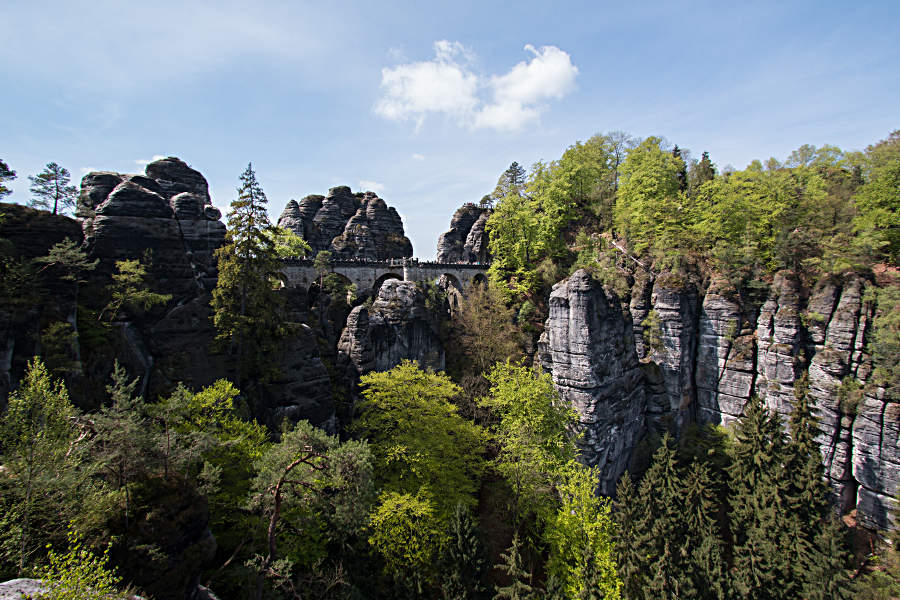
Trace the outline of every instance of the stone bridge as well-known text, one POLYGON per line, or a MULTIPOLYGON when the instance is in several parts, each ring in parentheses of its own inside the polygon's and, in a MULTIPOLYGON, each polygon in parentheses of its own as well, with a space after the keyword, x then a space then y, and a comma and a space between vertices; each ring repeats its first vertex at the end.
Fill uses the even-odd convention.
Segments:
MULTIPOLYGON (((383 261, 335 260, 331 261, 331 272, 335 273, 356 286, 359 293, 370 291, 376 292, 385 280, 392 278, 408 281, 436 281, 445 276, 448 282, 460 292, 464 292, 474 283, 486 282, 487 264, 422 262, 415 258, 383 261)), ((289 260, 284 263, 283 271, 289 287, 303 287, 308 289, 319 278, 311 260, 289 260)))

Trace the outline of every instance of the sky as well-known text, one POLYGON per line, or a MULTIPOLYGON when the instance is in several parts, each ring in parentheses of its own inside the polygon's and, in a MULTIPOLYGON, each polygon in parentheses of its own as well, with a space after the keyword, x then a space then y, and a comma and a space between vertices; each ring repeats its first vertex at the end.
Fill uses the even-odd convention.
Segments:
POLYGON ((418 258, 434 258, 437 235, 448 229, 453 210, 492 191, 501 172, 514 160, 524 165, 558 159, 568 146, 599 133, 620 130, 639 137, 659 135, 698 156, 706 150, 717 165, 744 168, 752 159, 783 158, 802 144, 834 144, 846 150, 860 150, 900 128, 900 2, 779 1, 775 2, 465 2, 321 2, 90 1, 44 2, 6 0, 0 25, 0 158, 19 174, 8 201, 28 202, 28 178, 52 160, 69 169, 75 182, 92 169, 137 173, 154 157, 178 156, 207 177, 214 203, 226 212, 242 172, 250 161, 268 197, 270 218, 275 222, 288 200, 347 184, 355 191, 373 190, 399 211, 418 258))

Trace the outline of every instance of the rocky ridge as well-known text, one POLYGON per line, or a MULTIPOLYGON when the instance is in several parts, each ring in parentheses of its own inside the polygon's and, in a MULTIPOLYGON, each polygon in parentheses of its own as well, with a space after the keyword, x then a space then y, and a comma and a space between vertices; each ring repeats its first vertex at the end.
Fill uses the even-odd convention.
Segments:
POLYGON ((322 251, 331 251, 335 258, 375 261, 412 257, 412 243, 405 237, 402 221, 396 210, 372 192, 352 193, 349 187, 339 186, 330 189, 326 196, 308 195, 298 202, 294 200, 289 201, 278 221, 278 225, 292 231, 307 241, 311 247, 313 256, 322 251))
POLYGON ((490 263, 490 256, 488 246, 488 234, 486 230, 486 224, 490 214, 489 209, 479 207, 472 203, 466 203, 455 212, 451 220, 450 230, 440 235, 437 245, 437 262, 448 263, 464 262, 469 263, 490 263))

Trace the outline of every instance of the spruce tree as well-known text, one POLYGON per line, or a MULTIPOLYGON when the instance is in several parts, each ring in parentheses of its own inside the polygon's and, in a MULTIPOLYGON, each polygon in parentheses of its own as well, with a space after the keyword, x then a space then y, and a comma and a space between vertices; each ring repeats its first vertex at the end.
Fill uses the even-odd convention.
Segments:
POLYGON ((636 600, 642 597, 643 582, 647 567, 639 542, 637 523, 644 507, 639 501, 629 473, 625 472, 617 486, 614 508, 615 536, 614 545, 619 576, 623 584, 623 597, 630 600, 636 600))
POLYGON ((496 586, 494 600, 529 600, 535 597, 535 590, 530 584, 532 574, 525 570, 520 552, 520 541, 516 533, 506 554, 500 554, 504 562, 497 565, 494 568, 503 571, 511 581, 510 585, 504 587, 496 586))
POLYGON ((217 332, 217 341, 233 353, 237 361, 238 388, 243 377, 250 374, 259 374, 264 368, 264 353, 274 348, 286 331, 281 308, 281 296, 277 293, 278 279, 281 264, 277 257, 266 209, 267 199, 250 164, 240 178, 241 184, 237 189, 238 197, 232 203, 224 245, 216 251, 219 275, 217 284, 212 296, 213 319, 217 332))
MULTIPOLYGON (((665 568, 665 578, 678 571, 681 567, 680 552, 667 546, 671 542, 679 542, 684 539, 683 502, 683 486, 672 441, 668 434, 663 437, 661 446, 654 455, 652 464, 645 474, 639 487, 638 504, 643 508, 636 521, 636 527, 639 548, 645 559, 645 567, 658 563, 660 568, 665 568)), ((658 586, 644 584, 645 592, 653 588, 654 593, 647 594, 646 598, 653 598, 658 586)))
POLYGON ((0 159, 0 200, 12 193, 12 191, 5 183, 16 179, 17 177, 16 171, 10 169, 7 163, 0 159))
POLYGON ((782 547, 782 535, 786 511, 783 484, 781 477, 784 454, 783 432, 778 417, 770 415, 759 397, 753 397, 745 407, 744 414, 735 427, 734 460, 731 469, 730 522, 733 539, 733 583, 737 597, 758 600, 790 598, 785 588, 791 578, 790 565, 782 547))
POLYGON ((720 508, 716 499, 715 488, 709 469, 705 464, 695 460, 691 465, 685 478, 685 496, 684 503, 685 535, 683 549, 686 561, 685 567, 679 574, 683 596, 705 600, 723 600, 728 597, 727 574, 723 545, 721 541, 716 517, 720 508))
POLYGON ((850 586, 851 581, 846 570, 847 550, 842 534, 843 526, 839 521, 829 519, 822 523, 814 542, 814 546, 817 557, 809 566, 801 592, 804 600, 844 600, 852 597, 850 586))
POLYGON ((476 522, 468 508, 459 502, 450 522, 450 536, 444 555, 442 591, 445 600, 464 600, 476 597, 481 590, 480 582, 484 565, 483 550, 476 522))

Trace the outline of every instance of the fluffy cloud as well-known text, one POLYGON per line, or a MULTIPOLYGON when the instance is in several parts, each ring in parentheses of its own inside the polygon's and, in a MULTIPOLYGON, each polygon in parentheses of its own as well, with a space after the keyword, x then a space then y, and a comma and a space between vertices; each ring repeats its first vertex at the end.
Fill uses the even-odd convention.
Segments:
POLYGON ((544 46, 538 49, 529 44, 524 49, 533 55, 529 60, 519 62, 508 73, 487 77, 478 75, 471 69, 475 58, 473 52, 458 42, 443 40, 434 43, 435 59, 382 69, 382 94, 375 107, 376 113, 388 119, 399 121, 413 121, 419 129, 429 114, 441 114, 471 128, 489 128, 505 131, 515 131, 539 120, 541 113, 547 109, 545 101, 562 98, 575 89, 575 81, 578 71, 567 53, 554 46, 544 46))

